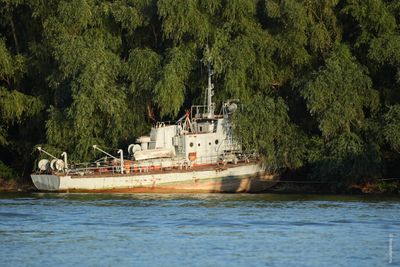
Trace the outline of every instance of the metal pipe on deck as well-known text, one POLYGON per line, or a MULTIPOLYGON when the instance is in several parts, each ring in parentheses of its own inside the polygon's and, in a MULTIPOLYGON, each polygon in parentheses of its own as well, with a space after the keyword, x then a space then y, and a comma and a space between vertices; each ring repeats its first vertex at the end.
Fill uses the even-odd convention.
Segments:
POLYGON ((46 151, 40 147, 37 147, 38 151, 41 152, 42 152, 51 157, 54 159, 58 159, 58 158, 46 151))
POLYGON ((60 155, 64 157, 64 171, 67 172, 68 170, 67 154, 66 152, 65 152, 64 152, 60 155))
POLYGON ((122 175, 124 172, 124 162, 123 155, 123 151, 124 150, 120 149, 116 152, 119 154, 120 154, 120 169, 122 175))
POLYGON ((101 149, 96 145, 93 145, 93 148, 98 150, 108 156, 118 160, 116 157, 112 155, 101 149))

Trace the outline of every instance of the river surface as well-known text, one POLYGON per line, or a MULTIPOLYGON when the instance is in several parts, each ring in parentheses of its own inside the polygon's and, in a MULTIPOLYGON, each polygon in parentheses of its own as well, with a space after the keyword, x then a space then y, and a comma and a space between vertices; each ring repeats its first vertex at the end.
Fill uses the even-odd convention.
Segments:
POLYGON ((112 195, 94 194, 20 194, 0 193, 0 266, 230 266, 400 266, 400 198, 387 198, 364 196, 285 195, 277 194, 238 195, 230 194, 185 194, 179 195, 157 194, 112 195))

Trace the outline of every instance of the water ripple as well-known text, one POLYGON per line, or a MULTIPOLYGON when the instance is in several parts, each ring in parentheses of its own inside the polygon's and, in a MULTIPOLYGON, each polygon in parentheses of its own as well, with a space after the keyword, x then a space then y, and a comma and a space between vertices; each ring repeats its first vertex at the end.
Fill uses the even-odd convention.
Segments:
MULTIPOLYGON (((389 237, 395 245, 400 243, 400 219, 400 199, 393 197, 388 198, 359 196, 242 194, 180 194, 176 195, 164 194, 49 194, 38 193, 34 194, 0 194, 0 257, 7 260, 7 266, 50 266, 54 265, 105 266, 121 265, 152 266, 357 266, 381 266, 387 263, 389 237)), ((400 263, 398 250, 395 246, 393 263, 400 263)))

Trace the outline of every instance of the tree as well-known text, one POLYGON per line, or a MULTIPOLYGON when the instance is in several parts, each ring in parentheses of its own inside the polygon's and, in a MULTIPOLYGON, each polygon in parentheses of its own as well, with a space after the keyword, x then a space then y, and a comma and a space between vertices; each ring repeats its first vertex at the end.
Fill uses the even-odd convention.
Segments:
MULTIPOLYGON (((24 56, 11 54, 7 48, 3 39, 0 39, 0 125, 0 148, 10 150, 17 155, 13 156, 18 157, 20 162, 26 163, 26 156, 22 155, 20 147, 22 144, 14 138, 17 136, 18 128, 23 122, 25 120, 38 114, 43 107, 42 102, 36 97, 28 95, 17 89, 20 85, 21 81, 26 70, 25 65, 26 60, 24 56), (10 131, 14 132, 15 137, 10 134, 10 131)), ((6 157, 10 157, 9 154, 0 158, 0 176, 3 176, 7 178, 12 178, 13 173, 1 160, 13 161, 6 157)), ((18 161, 18 158, 13 159, 18 161)))
POLYGON ((90 149, 93 143, 111 149, 127 145, 148 130, 153 122, 175 118, 192 104, 202 102, 202 92, 206 84, 205 66, 211 60, 214 71, 215 95, 217 102, 231 98, 240 98, 244 110, 235 118, 237 126, 236 131, 247 148, 255 147, 273 171, 292 171, 303 170, 316 179, 326 178, 345 183, 392 173, 400 159, 396 130, 400 127, 398 112, 400 101, 400 5, 398 1, 382 0, 231 0, 191 0, 187 1, 129 0, 70 0, 0 0, 0 132, 1 168, 10 175, 12 168, 29 174, 34 144, 41 144, 56 154, 68 151, 72 160, 92 160, 95 156, 90 149))
POLYGON ((312 115, 317 119, 323 140, 317 142, 317 147, 314 143, 313 148, 321 151, 311 154, 310 161, 316 165, 317 175, 325 177, 343 178, 364 176, 376 174, 380 167, 375 165, 380 164, 379 154, 372 145, 365 142, 362 137, 366 127, 366 113, 372 114, 376 112, 379 104, 377 91, 372 89, 372 83, 365 68, 361 66, 351 54, 347 46, 341 45, 335 49, 327 59, 325 67, 314 73, 313 77, 306 84, 302 94, 306 101, 308 109, 312 115))

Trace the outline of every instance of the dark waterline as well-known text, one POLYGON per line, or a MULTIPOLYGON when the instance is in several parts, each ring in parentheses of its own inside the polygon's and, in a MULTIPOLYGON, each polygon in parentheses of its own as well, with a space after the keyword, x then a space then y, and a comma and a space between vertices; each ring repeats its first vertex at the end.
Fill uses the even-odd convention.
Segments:
POLYGON ((261 194, 257 195, 237 194, 187 194, 177 195, 159 194, 155 195, 143 194, 110 195, 100 194, 22 194, 0 193, 0 265, 7 266, 116 266, 296 266, 395 266, 400 264, 400 197, 364 196, 296 195, 261 194))

